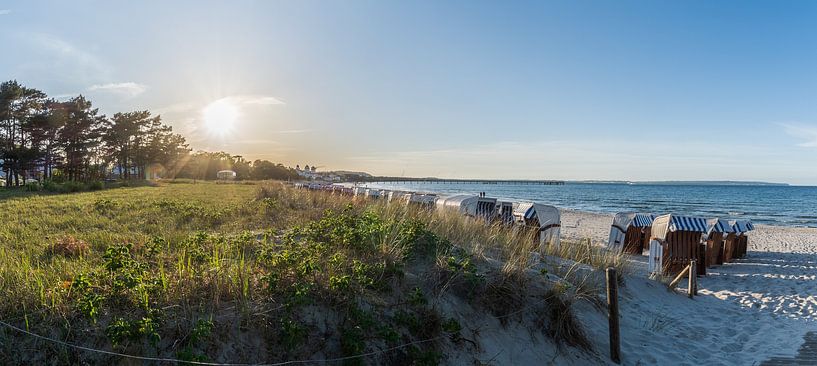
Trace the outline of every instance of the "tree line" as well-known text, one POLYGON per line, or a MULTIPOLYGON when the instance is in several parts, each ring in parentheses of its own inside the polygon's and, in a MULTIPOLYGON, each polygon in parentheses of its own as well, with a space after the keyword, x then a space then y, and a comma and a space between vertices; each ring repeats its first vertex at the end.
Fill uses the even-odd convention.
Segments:
POLYGON ((232 170, 236 172, 236 178, 240 180, 248 179, 255 180, 265 180, 269 179, 280 180, 297 180, 302 179, 294 169, 279 163, 274 163, 267 160, 260 160, 248 161, 237 155, 231 155, 225 152, 213 152, 199 151, 186 156, 186 162, 182 168, 176 176, 181 178, 204 179, 216 179, 217 172, 221 170, 232 170))
POLYGON ((236 171, 238 179, 298 179, 294 169, 264 160, 246 161, 241 156, 233 156, 225 152, 192 152, 183 136, 174 132, 170 126, 164 124, 160 116, 145 110, 117 113, 110 117, 100 114, 91 101, 81 95, 62 101, 50 98, 42 91, 22 85, 14 80, 0 83, 0 167, 7 186, 24 184, 26 180, 79 181, 96 181, 106 179, 143 179, 157 175, 166 178, 216 179, 217 171, 227 169, 236 171))

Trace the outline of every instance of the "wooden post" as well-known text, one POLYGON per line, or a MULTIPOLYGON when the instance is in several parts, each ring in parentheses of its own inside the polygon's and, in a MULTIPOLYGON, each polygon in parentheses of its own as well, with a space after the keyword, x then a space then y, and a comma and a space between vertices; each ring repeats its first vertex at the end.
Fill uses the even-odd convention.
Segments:
POLYGON ((693 282, 693 295, 696 296, 698 295, 698 275, 697 270, 696 268, 695 278, 693 282))
POLYGON ((606 271, 607 296, 609 325, 610 353, 611 360, 617 364, 621 362, 620 357, 620 347, 619 316, 618 301, 617 278, 615 268, 609 266, 606 271))
POLYGON ((677 275, 675 279, 674 278, 668 286, 668 290, 672 291, 675 287, 683 278, 685 276, 689 273, 689 266, 687 266, 677 275))
POLYGON ((698 280, 697 275, 694 281, 693 294, 694 296, 698 296, 698 280))
POLYGON ((689 271, 688 294, 688 298, 692 298, 695 292, 696 270, 696 260, 692 260, 689 266, 689 271))

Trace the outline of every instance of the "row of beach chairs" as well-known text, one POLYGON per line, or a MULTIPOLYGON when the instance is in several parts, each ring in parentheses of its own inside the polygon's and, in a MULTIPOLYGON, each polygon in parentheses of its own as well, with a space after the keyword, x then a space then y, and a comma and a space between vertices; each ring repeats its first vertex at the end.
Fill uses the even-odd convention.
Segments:
POLYGON ((482 195, 470 195, 464 194, 445 196, 433 194, 362 187, 352 187, 336 184, 304 183, 295 183, 296 188, 324 191, 358 198, 377 200, 384 200, 390 203, 399 203, 418 206, 438 210, 446 210, 456 212, 466 216, 483 220, 488 224, 498 223, 509 226, 515 225, 537 229, 534 240, 539 243, 542 248, 546 245, 560 245, 560 231, 561 225, 560 212, 556 207, 539 203, 529 202, 518 202, 504 201, 482 195))
POLYGON ((651 273, 675 274, 695 260, 697 264, 696 270, 699 275, 705 275, 707 268, 717 265, 721 265, 746 256, 748 247, 748 232, 754 230, 754 226, 750 220, 735 220, 729 221, 718 218, 708 219, 670 214, 655 217, 651 214, 624 212, 614 216, 607 245, 609 249, 635 255, 642 255, 644 250, 649 250, 648 268, 651 273))

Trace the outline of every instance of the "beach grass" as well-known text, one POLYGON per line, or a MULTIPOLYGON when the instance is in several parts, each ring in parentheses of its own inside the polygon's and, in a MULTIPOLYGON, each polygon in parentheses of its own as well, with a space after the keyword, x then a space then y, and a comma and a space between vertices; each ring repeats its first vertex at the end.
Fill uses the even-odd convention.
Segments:
MULTIPOLYGON (((540 251, 529 231, 490 224, 451 213, 296 189, 276 181, 223 184, 187 181, 68 194, 8 191, 0 203, 0 320, 51 338, 102 350, 176 358, 189 361, 220 360, 251 362, 312 358, 315 354, 350 357, 375 349, 391 349, 376 356, 380 363, 399 359, 434 364, 442 359, 442 350, 458 342, 461 319, 437 306, 437 300, 452 295, 507 322, 541 310, 540 303, 553 311, 538 327, 544 333, 574 346, 587 346, 578 323, 568 312, 572 301, 598 296, 598 269, 613 266, 626 270, 623 258, 582 242, 565 242, 558 248, 546 248, 540 257, 530 254, 540 251), (564 279, 558 285, 544 280, 544 267, 564 279)), ((0 329, 0 357, 24 363, 56 359, 58 363, 115 362, 118 357, 77 351, 54 343, 40 343, 8 328, 0 329), (39 350, 21 354, 20 349, 39 350)), ((352 357, 346 363, 363 363, 363 359, 352 357)))

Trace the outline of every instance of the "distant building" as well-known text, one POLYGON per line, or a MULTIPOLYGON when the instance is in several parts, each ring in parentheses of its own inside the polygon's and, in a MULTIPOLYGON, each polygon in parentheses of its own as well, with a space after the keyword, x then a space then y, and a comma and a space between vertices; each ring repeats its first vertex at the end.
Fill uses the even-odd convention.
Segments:
POLYGON ((236 177, 236 172, 231 170, 222 170, 218 172, 217 173, 217 178, 220 180, 234 180, 236 177))
POLYGON ((296 165, 295 169, 297 174, 301 177, 308 180, 316 180, 329 181, 333 182, 342 181, 342 177, 332 172, 317 172, 318 166, 316 165, 308 166, 310 165, 304 165, 303 169, 300 168, 300 165, 296 165))

